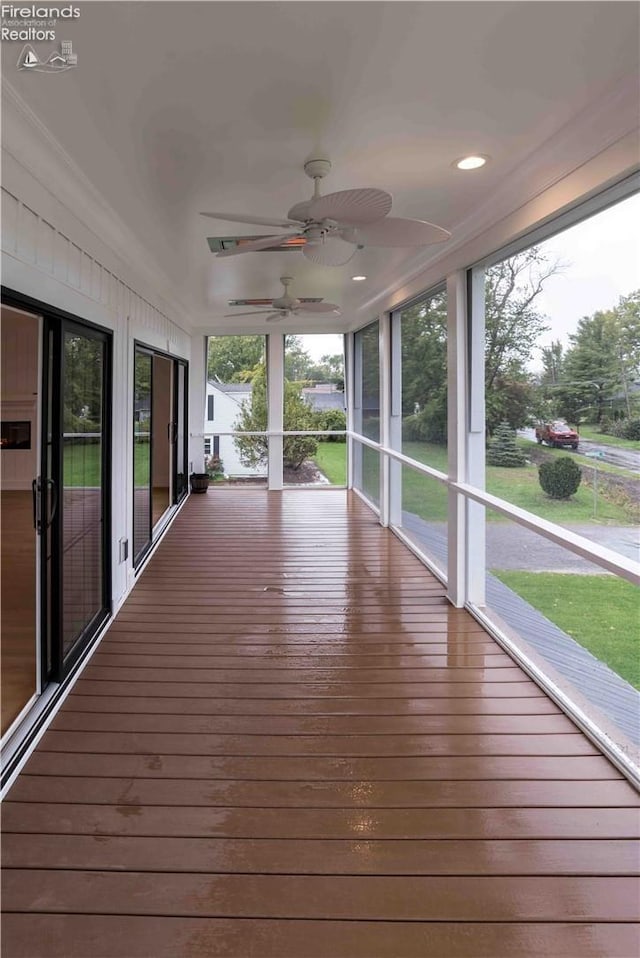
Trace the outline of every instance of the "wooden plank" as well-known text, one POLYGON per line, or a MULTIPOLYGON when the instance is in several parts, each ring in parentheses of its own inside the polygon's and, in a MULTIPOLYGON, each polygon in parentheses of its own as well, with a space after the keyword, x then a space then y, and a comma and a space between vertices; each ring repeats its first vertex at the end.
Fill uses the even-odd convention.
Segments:
MULTIPOLYGON (((508 667, 467 668, 463 667, 429 668, 414 667, 385 669, 317 668, 282 668, 277 666, 266 669, 260 668, 195 668, 186 663, 182 668, 170 670, 176 681, 181 683, 252 684, 282 683, 305 684, 344 684, 357 690, 361 685, 372 686, 399 683, 437 683, 526 682, 520 669, 512 664, 508 667)), ((112 681, 167 682, 167 669, 163 667, 105 666, 92 663, 86 669, 86 676, 94 680, 112 681)))
POLYGON ((50 728, 56 731, 82 731, 164 733, 270 736, 268 737, 320 735, 324 738, 390 736, 396 741, 399 734, 407 744, 425 735, 459 734, 468 735, 511 735, 580 734, 567 717, 561 714, 535 716, 525 715, 486 716, 482 715, 356 716, 199 716, 175 714, 143 714, 76 712, 66 710, 55 718, 50 728))
POLYGON ((162 752, 175 755, 228 756, 265 756, 388 757, 515 755, 519 756, 598 755, 597 749, 582 735, 574 732, 569 734, 527 735, 462 735, 389 735, 371 736, 331 735, 223 735, 179 733, 72 731, 49 730, 44 736, 42 746, 51 752, 92 752, 96 754, 149 754, 162 752))
POLYGON ((4 872, 2 892, 5 909, 12 912, 36 911, 47 913, 94 914, 97 901, 104 901, 103 911, 125 915, 180 916, 226 918, 268 918, 367 921, 547 921, 633 921, 637 916, 637 882, 630 877, 541 877, 521 876, 517 882, 503 876, 440 876, 436 878, 416 876, 352 876, 210 875, 96 872, 29 869, 4 872))
POLYGON ((550 757, 545 755, 533 758, 520 756, 483 756, 406 758, 375 757, 371 758, 279 757, 221 757, 154 754, 150 755, 48 752, 42 743, 25 768, 30 773, 49 775, 94 776, 226 780, 286 781, 326 781, 463 780, 501 781, 514 779, 579 781, 620 779, 620 775, 608 761, 599 755, 550 757))
POLYGON ((99 806, 76 804, 20 803, 9 800, 4 803, 3 830, 7 833, 37 833, 208 837, 354 839, 446 839, 535 839, 568 838, 628 839, 640 837, 640 817, 634 808, 552 808, 486 809, 432 808, 418 809, 322 808, 307 807, 283 810, 261 808, 181 807, 179 814, 171 807, 133 805, 99 806))
POLYGON ((579 839, 460 840, 452 839, 426 840, 367 840, 365 855, 361 839, 343 840, 192 838, 128 836, 59 835, 52 834, 7 834, 3 841, 3 864, 5 868, 57 868, 61 869, 206 873, 356 875, 499 875, 507 876, 540 875, 568 876, 597 875, 638 876, 638 841, 613 839, 598 841, 579 839))
POLYGON ((389 781, 325 782, 231 781, 184 779, 120 778, 34 775, 24 773, 11 790, 11 801, 18 802, 184 806, 282 808, 312 806, 316 808, 331 807, 401 808, 456 807, 637 807, 637 793, 623 780, 577 782, 536 780, 505 781, 498 790, 493 781, 389 781))
POLYGON ((413 683, 407 682, 370 684, 360 683, 343 687, 335 683, 280 683, 256 682, 252 684, 236 683, 161 681, 154 682, 92 679, 88 676, 92 667, 88 666, 76 686, 79 693, 87 695, 121 695, 195 698, 230 697, 254 700, 267 699, 273 700, 323 698, 334 700, 360 698, 378 701, 382 699, 412 700, 419 699, 474 697, 489 702, 497 697, 512 698, 516 697, 539 698, 541 694, 535 685, 524 677, 517 682, 435 682, 413 683))
POLYGON ((326 716, 334 715, 351 716, 486 715, 539 715, 562 714, 556 705, 542 693, 527 697, 482 699, 475 697, 440 697, 413 699, 379 699, 375 701, 343 697, 332 699, 322 698, 275 700, 261 699, 257 701, 225 697, 209 698, 186 698, 122 695, 85 695, 73 690, 65 702, 65 715, 73 712, 136 713, 235 716, 239 715, 326 716))
MULTIPOLYGON (((411 669, 419 674, 426 670, 470 668, 474 671, 479 668, 514 668, 513 660, 505 654, 488 657, 481 655, 464 655, 458 662, 455 655, 417 655, 409 656, 391 655, 387 656, 345 655, 333 656, 327 655, 317 656, 311 653, 307 655, 288 655, 260 657, 260 672, 283 671, 303 671, 311 668, 344 674, 345 669, 355 669, 362 673, 411 669)), ((175 674, 187 669, 226 671, 241 670, 249 674, 256 663, 257 656, 231 656, 195 654, 191 655, 159 653, 136 654, 132 652, 116 653, 103 646, 101 651, 92 657, 92 664, 99 668, 138 669, 169 669, 175 674)))
POLYGON ((640 927, 625 923, 538 923, 451 923, 311 921, 295 920, 181 918, 95 915, 47 915, 19 914, 7 915, 4 920, 4 938, 10 942, 11 958, 41 958, 45 941, 48 958, 86 958, 91 955, 106 958, 176 958, 180 956, 233 956, 254 954, 260 958, 326 958, 330 955, 346 958, 438 958, 525 958, 546 954, 559 958, 629 958, 639 952, 640 927))

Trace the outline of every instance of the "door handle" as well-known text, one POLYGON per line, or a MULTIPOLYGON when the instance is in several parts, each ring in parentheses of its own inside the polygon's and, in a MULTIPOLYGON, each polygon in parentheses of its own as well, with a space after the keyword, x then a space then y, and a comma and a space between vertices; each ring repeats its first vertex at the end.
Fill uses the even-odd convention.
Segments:
POLYGON ((32 494, 33 522, 34 528, 39 536, 42 534, 41 509, 41 492, 42 490, 40 476, 32 480, 32 494))
POLYGON ((168 442, 171 444, 175 443, 177 436, 177 423, 171 421, 168 425, 168 442))
POLYGON ((52 478, 46 478, 45 483, 47 489, 51 490, 51 498, 52 502, 50 514, 46 522, 46 528, 50 527, 56 515, 58 506, 58 489, 57 484, 52 478))

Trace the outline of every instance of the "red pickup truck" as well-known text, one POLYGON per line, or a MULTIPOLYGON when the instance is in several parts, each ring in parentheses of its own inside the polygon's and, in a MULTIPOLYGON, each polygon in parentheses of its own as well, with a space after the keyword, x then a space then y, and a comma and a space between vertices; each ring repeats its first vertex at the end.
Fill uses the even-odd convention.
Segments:
POLYGON ((569 446, 573 449, 577 449, 579 441, 579 434, 574 430, 563 420, 557 420, 551 422, 540 424, 535 428, 535 433, 536 441, 540 444, 544 442, 555 447, 569 446))

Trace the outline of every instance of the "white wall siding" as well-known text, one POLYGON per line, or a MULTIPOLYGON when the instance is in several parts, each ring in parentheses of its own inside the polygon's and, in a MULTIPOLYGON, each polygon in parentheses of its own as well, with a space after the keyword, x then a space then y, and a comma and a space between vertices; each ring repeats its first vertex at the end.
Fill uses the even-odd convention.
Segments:
POLYGON ((133 363, 133 341, 137 340, 176 356, 190 359, 191 336, 156 303, 163 303, 162 295, 152 303, 145 280, 131 281, 136 262, 125 263, 114 250, 99 239, 99 222, 89 231, 84 223, 7 152, 3 150, 2 227, 2 274, 4 287, 113 331, 112 556, 113 603, 116 608, 133 582, 132 558, 120 564, 117 543, 120 538, 131 538, 133 363))

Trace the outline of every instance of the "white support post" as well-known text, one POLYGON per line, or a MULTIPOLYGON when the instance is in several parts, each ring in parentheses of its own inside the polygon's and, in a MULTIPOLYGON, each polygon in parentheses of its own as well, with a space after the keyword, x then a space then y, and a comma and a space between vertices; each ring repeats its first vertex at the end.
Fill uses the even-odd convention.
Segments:
MULTIPOLYGON (((383 447, 388 448, 390 439, 391 353, 391 319, 389 313, 384 313, 379 319, 379 360, 380 382, 380 442, 383 447)), ((385 527, 389 526, 390 506, 390 464, 388 456, 380 454, 380 524, 385 527)))
MULTIPOLYGON (((472 271, 469 294, 468 351, 468 425, 466 454, 467 468, 466 482, 481 490, 485 490, 485 451, 486 447, 485 426, 485 272, 483 268, 477 268, 472 271)), ((467 536, 467 602, 482 608, 486 602, 486 508, 482 505, 467 499, 466 514, 467 536)))
MULTIPOLYGON (((448 337, 447 342, 448 376, 448 470, 449 478, 459 482, 464 480, 466 473, 467 372, 466 367, 466 275, 464 271, 458 271, 447 278, 448 337)), ((466 599, 466 514, 464 497, 450 488, 448 495, 448 597, 454 606, 462 608, 466 599)))
MULTIPOLYGON (((354 433, 361 433, 363 428, 363 377, 362 338, 351 333, 352 355, 352 363, 351 367, 353 375, 352 388, 352 410, 351 421, 354 433)), ((362 491, 363 479, 363 446, 359 441, 351 440, 351 473, 352 487, 362 491)))
MULTIPOLYGON (((349 432, 353 431, 354 425, 354 333, 346 333, 344 337, 344 363, 346 406, 346 427, 349 432)), ((353 486, 354 458, 353 451, 354 445, 352 437, 348 435, 346 444, 347 460, 347 488, 352 490, 353 486)))
MULTIPOLYGON (((267 430, 270 434, 274 432, 283 433, 284 377, 284 336, 280 333, 268 333, 267 338, 267 404, 268 408, 267 423, 267 430)), ((283 490, 283 435, 270 435, 268 443, 268 491, 283 490)))
POLYGON ((191 345, 189 369, 189 412, 188 416, 189 426, 188 462, 189 472, 204 472, 204 441, 203 436, 206 401, 207 361, 207 354, 208 338, 200 334, 194 334, 191 339, 191 345))
MULTIPOLYGON (((391 314, 390 414, 389 423, 389 447, 395 450, 402 451, 402 361, 401 338, 401 312, 391 314)), ((402 526, 402 464, 392 459, 389 464, 389 523, 393 526, 402 526)))

